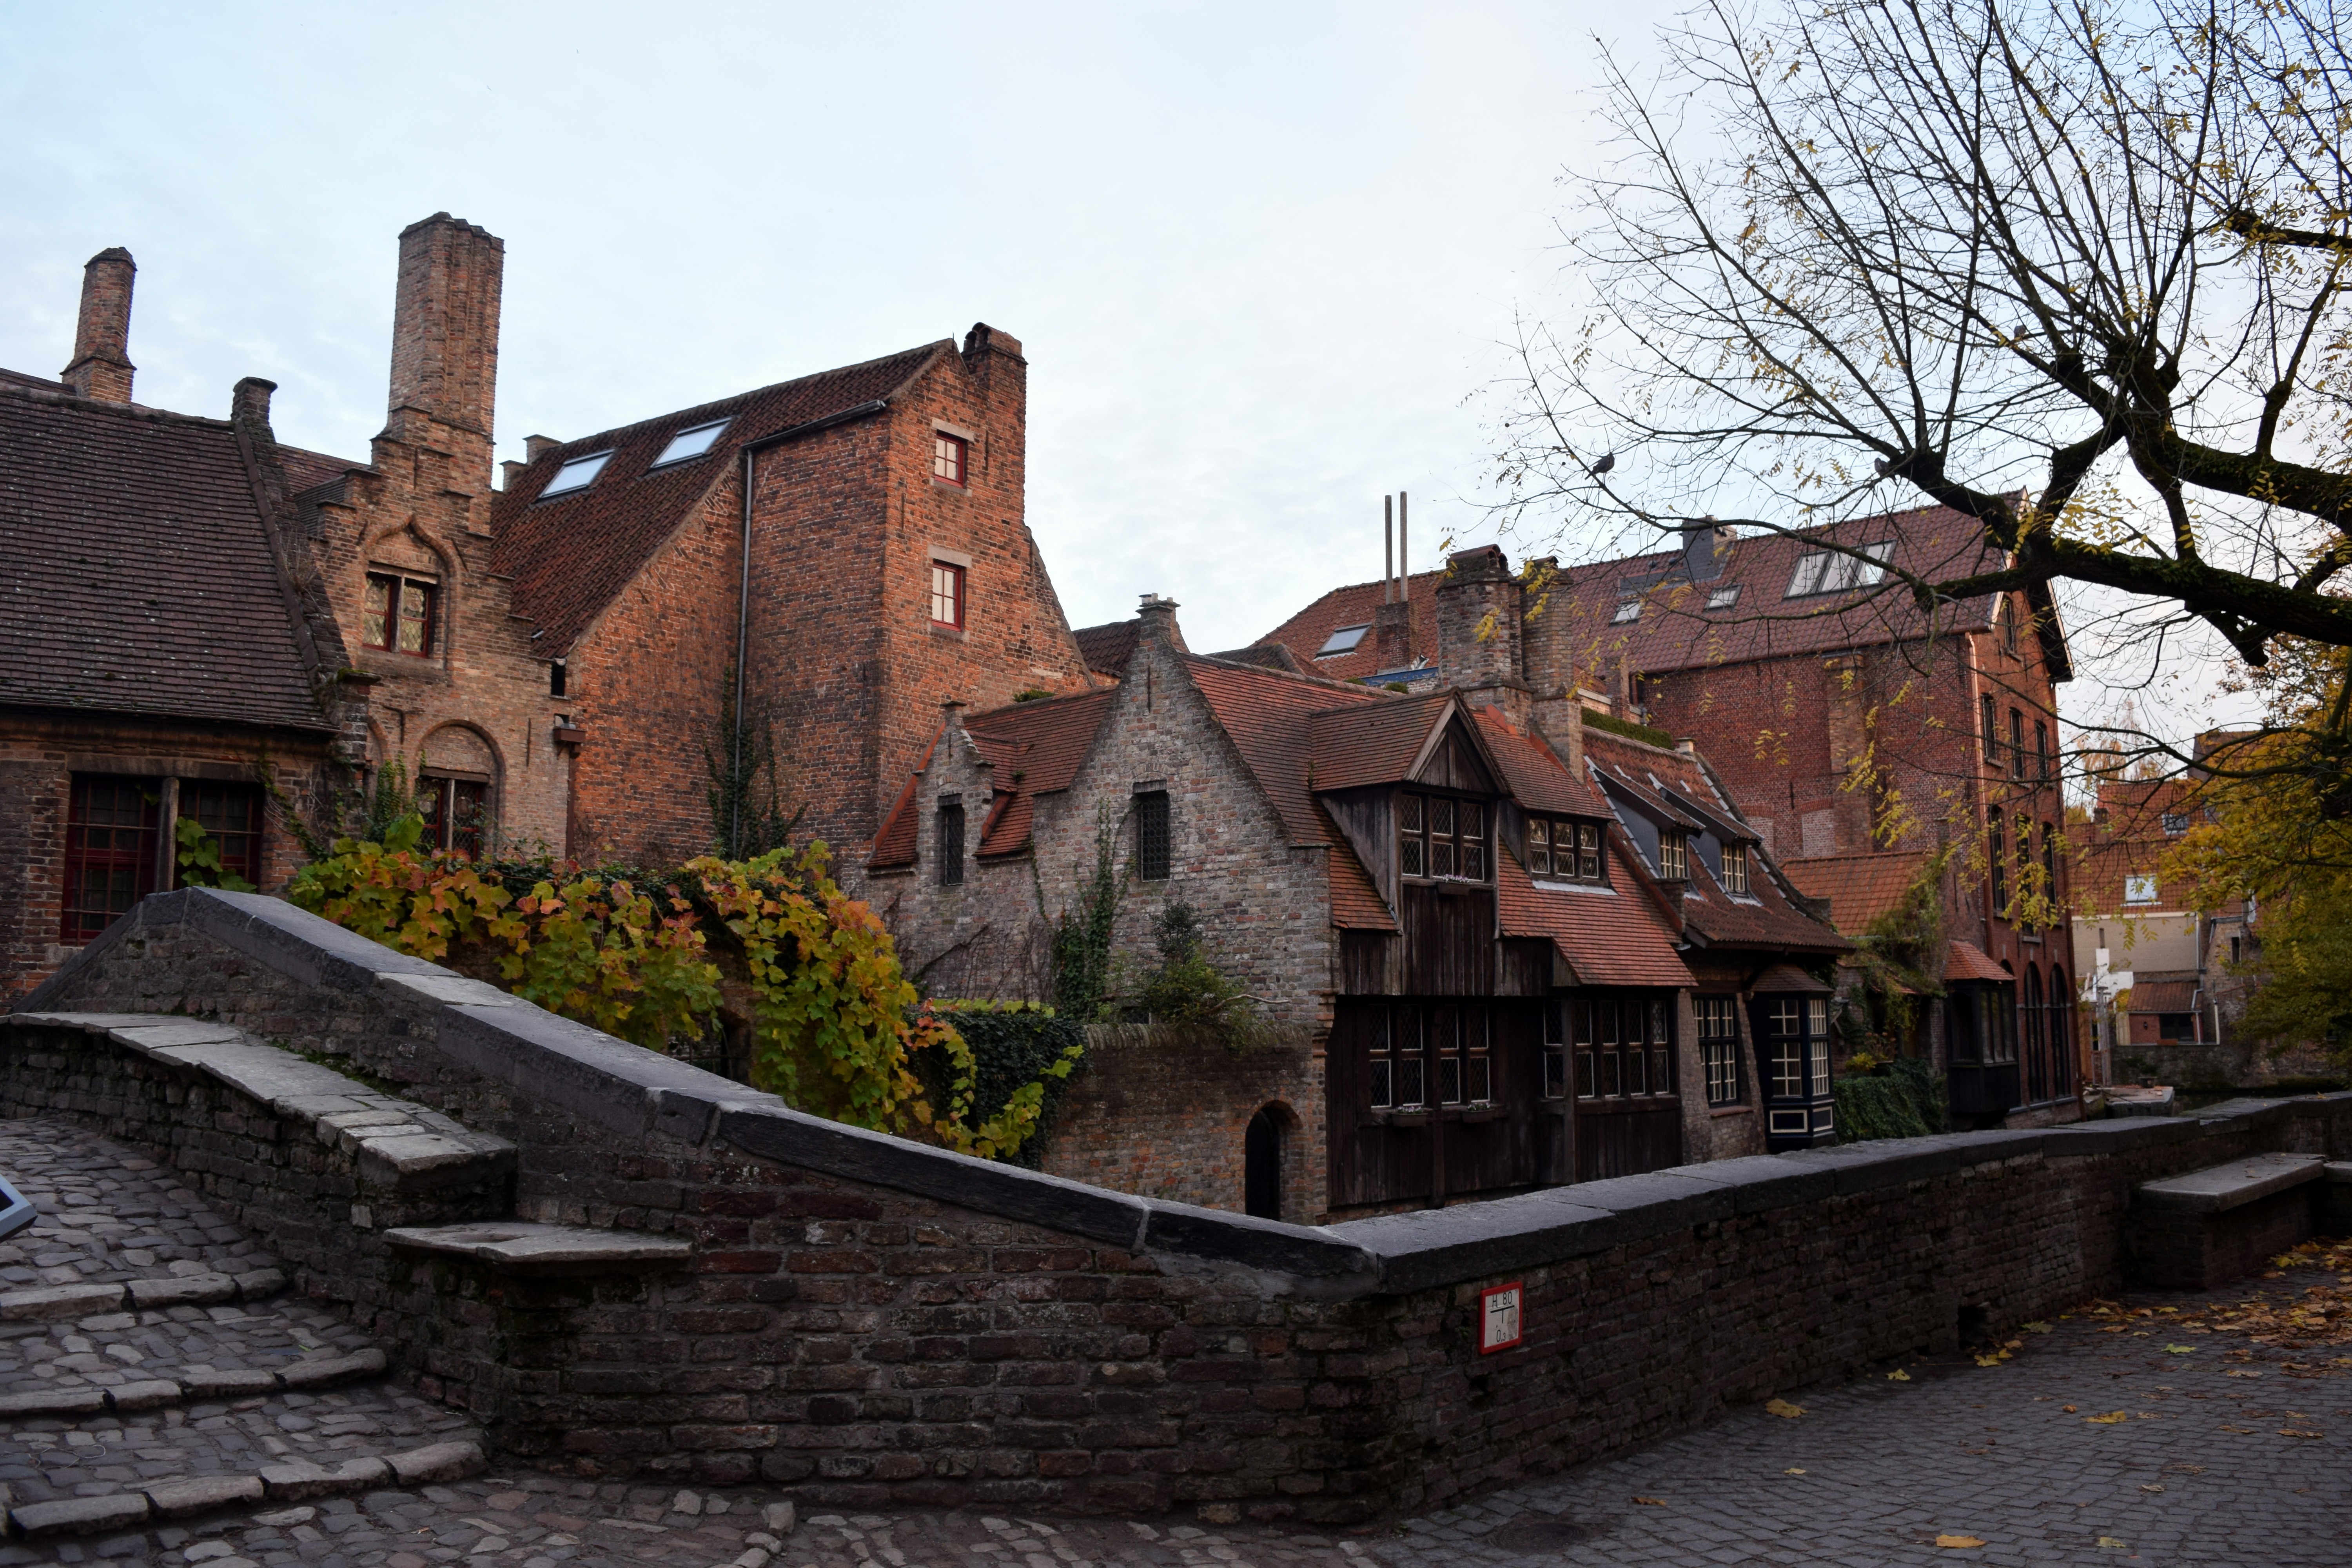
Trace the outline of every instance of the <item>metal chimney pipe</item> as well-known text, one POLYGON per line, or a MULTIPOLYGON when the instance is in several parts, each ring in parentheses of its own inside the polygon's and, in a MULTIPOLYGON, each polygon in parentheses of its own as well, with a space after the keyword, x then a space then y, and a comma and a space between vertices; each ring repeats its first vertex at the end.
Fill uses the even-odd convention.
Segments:
POLYGON ((1401 489, 1397 494, 1399 555, 1399 597, 1401 602, 1410 602, 1410 576, 1406 493, 1401 489))
POLYGON ((1395 543, 1392 498, 1384 496, 1383 505, 1384 520, 1384 558, 1383 603, 1393 602, 1395 597, 1395 543))

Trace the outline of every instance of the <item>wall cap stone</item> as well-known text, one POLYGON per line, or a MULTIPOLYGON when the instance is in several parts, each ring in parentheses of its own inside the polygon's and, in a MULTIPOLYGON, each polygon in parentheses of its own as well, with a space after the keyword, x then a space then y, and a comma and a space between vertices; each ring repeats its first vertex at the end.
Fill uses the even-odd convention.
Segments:
POLYGON ((2225 1212, 2326 1176, 2326 1160, 2322 1154, 2263 1153, 2177 1176, 2142 1184, 2134 1189, 2135 1205, 2168 1211, 2207 1214, 2225 1212))

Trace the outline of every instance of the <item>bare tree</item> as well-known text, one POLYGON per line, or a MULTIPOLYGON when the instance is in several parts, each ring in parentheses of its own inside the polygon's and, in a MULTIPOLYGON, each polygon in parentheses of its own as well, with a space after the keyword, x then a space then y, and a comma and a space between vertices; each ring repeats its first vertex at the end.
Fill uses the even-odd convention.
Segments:
POLYGON ((2352 557, 2352 347, 2346 298, 2352 229, 2352 174, 2339 149, 2352 123, 2352 78, 2334 11, 2254 3, 2125 7, 2097 0, 2027 6, 1857 0, 1764 12, 1714 0, 1662 39, 1664 67, 1646 83, 1610 60, 1603 164, 1572 175, 1580 203, 1566 235, 1588 313, 1574 329, 1528 328, 1500 456, 1510 526, 1554 531, 1595 550, 1647 548, 1691 515, 1744 504, 1763 528, 1798 528, 1932 500, 1975 521, 1984 546, 1952 555, 1948 574, 1897 570, 1885 587, 1921 605, 2067 580, 2134 595, 2152 622, 2201 620, 2256 668, 2280 636, 2352 647, 2352 603, 2336 587, 2352 557))

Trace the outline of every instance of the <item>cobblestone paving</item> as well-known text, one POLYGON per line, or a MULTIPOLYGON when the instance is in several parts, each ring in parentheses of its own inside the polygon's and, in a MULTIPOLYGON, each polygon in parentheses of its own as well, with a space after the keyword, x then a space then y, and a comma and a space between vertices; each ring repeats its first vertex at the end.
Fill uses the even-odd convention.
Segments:
MULTIPOLYGON (((1646 1449, 1393 1527, 1331 1534, 1240 1524, 1026 1519, 977 1512, 873 1514, 810 1510, 787 1532, 772 1490, 688 1491, 583 1482, 527 1472, 216 1517, 111 1537, 0 1546, 0 1565, 120 1563, 127 1568, 548 1568, 643 1563, 666 1568, 872 1568, 1356 1564, 1356 1568, 1459 1568, 1513 1563, 1636 1564, 1669 1568, 1742 1564, 2084 1563, 2328 1565, 2352 1563, 2352 1354, 2266 1351, 2233 1338, 2168 1333, 2162 1308, 2205 1299, 2137 1295, 2159 1315, 2143 1324, 2065 1319, 2020 1337, 2012 1359, 1986 1369, 1966 1355, 1926 1359, 1837 1388, 1790 1395, 1803 1414, 1784 1418, 1756 1408, 1646 1449)), ((0 1472, 17 1501, 123 1489, 163 1476, 245 1472, 290 1455, 330 1460, 472 1435, 464 1419, 385 1378, 313 1394, 293 1393, 117 1416, 0 1422, 0 1472)), ((268 1256, 151 1163, 68 1122, 0 1122, 0 1168, 54 1215, 0 1250, 0 1289, 274 1266, 268 1256)), ((0 1325, 0 1393, 146 1369, 273 1366, 364 1342, 310 1304, 283 1298, 257 1305, 112 1313, 68 1324, 0 1325)), ((2236 1289, 2282 1298, 2333 1276, 2304 1271, 2236 1289)))

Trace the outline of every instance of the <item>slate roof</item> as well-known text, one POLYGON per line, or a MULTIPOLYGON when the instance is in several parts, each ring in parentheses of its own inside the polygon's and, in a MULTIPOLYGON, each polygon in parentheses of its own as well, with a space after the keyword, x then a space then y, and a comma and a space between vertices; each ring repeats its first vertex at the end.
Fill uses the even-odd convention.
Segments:
POLYGON ((0 703, 207 720, 310 731, 331 728, 313 703, 259 505, 230 426, 220 421, 43 394, 0 385, 0 703))
POLYGON ((1503 936, 1549 938, 1581 985, 1685 987, 1696 982, 1675 950, 1676 935, 1645 889, 1617 832, 1607 835, 1611 888, 1559 891, 1537 886, 1506 845, 1496 862, 1497 917, 1503 936))
POLYGON ((1089 671, 1122 679, 1135 647, 1139 631, 1139 616, 1074 631, 1073 635, 1089 671))
MULTIPOLYGON (((1802 911, 1782 882, 1770 858, 1751 841, 1748 895, 1736 897, 1724 889, 1694 852, 1691 876, 1680 906, 1685 933, 1706 945, 1825 953, 1847 951, 1852 946, 1831 927, 1802 911)), ((1696 813, 1670 805, 1670 795, 1703 805, 1706 817, 1722 817, 1745 828, 1745 824, 1695 754, 1667 751, 1588 726, 1584 733, 1587 765, 1613 789, 1624 792, 1629 810, 1655 812, 1684 825, 1707 826, 1696 813)))
MULTIPOLYGON (((1286 647, 1305 671, 1334 679, 1353 679, 1381 673, 1370 632, 1352 652, 1321 659, 1314 657, 1335 629, 1370 624, 1385 597, 1386 586, 1381 580, 1335 588, 1257 640, 1260 645, 1277 643, 1286 647)), ((1434 592, 1445 576, 1443 569, 1412 574, 1409 581, 1412 644, 1416 656, 1433 659, 1438 647, 1434 592)))
POLYGON ((1888 851, 1782 861, 1780 869, 1802 894, 1831 900, 1831 923, 1844 935, 1858 935, 1878 916, 1898 906, 1930 857, 1927 851, 1888 851))
POLYGON ((548 449, 519 473, 493 504, 492 572, 513 580, 513 612, 538 623, 541 657, 559 658, 637 574, 716 482, 730 471, 743 445, 813 423, 858 416, 858 410, 890 399, 956 345, 945 340, 856 365, 830 370, 573 440, 548 449), (538 496, 565 461, 607 450, 614 455, 591 485, 541 502, 538 496), (723 419, 730 425, 705 455, 648 470, 676 433, 723 419))

